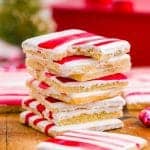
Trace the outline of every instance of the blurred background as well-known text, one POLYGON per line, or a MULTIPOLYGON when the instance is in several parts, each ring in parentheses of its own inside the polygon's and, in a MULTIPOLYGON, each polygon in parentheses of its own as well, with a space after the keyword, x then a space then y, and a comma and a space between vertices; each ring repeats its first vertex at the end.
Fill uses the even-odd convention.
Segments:
POLYGON ((115 37, 125 39, 131 43, 132 47, 131 53, 133 66, 150 66, 149 38, 150 34, 150 0, 0 0, 0 66, 7 70, 8 69, 24 68, 24 56, 22 52, 21 46, 21 42, 27 38, 43 34, 61 30, 71 28, 78 28, 82 29, 98 34, 110 37, 115 37))

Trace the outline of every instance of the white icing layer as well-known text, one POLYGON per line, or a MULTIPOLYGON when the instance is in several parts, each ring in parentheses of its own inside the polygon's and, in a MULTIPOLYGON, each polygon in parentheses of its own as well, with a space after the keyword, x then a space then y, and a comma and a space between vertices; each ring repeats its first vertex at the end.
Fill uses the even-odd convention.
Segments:
POLYGON ((99 41, 105 41, 100 38, 103 38, 100 36, 94 36, 94 35, 91 37, 86 37, 78 38, 74 40, 69 41, 59 46, 58 46, 55 48, 54 49, 52 52, 53 53, 59 54, 65 52, 66 52, 68 47, 77 43, 80 42, 90 39, 91 40, 95 39, 97 41, 96 44, 99 40, 96 39, 98 38, 102 40, 99 41))
POLYGON ((114 53, 114 51, 119 49, 120 50, 125 51, 126 49, 130 49, 130 45, 127 41, 123 40, 119 40, 121 41, 118 41, 111 43, 105 45, 99 46, 99 50, 103 51, 101 52, 105 54, 114 53))
POLYGON ((22 43, 22 47, 26 49, 30 49, 31 48, 32 50, 32 47, 37 47, 37 45, 43 42, 45 42, 49 40, 51 40, 58 37, 62 37, 67 35, 71 35, 79 33, 84 33, 85 31, 73 29, 69 30, 66 30, 59 32, 52 33, 44 35, 31 38, 26 40, 22 43))

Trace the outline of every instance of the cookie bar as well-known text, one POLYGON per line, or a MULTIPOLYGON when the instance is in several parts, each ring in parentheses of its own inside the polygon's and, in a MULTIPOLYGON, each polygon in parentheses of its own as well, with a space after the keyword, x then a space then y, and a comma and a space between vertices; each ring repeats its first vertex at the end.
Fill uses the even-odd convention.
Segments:
POLYGON ((52 86, 59 90, 60 92, 65 93, 74 93, 85 92, 92 91, 105 90, 115 88, 123 88, 127 86, 128 82, 126 75, 122 74, 123 73, 114 74, 107 76, 101 77, 88 81, 81 82, 77 81, 76 81, 72 79, 61 77, 56 76, 51 73, 46 72, 39 75, 37 75, 39 73, 34 73, 36 72, 32 70, 32 74, 34 75, 35 74, 35 78, 38 76, 39 78, 39 80, 43 81, 47 84, 52 86))
POLYGON ((118 119, 108 119, 100 121, 91 122, 79 124, 71 125, 59 126, 55 125, 52 121, 48 121, 42 117, 33 113, 34 112, 29 111, 25 111, 20 114, 20 122, 26 125, 30 126, 35 129, 50 136, 53 136, 61 134, 69 130, 87 129, 89 129, 101 131, 114 129, 119 128, 121 128, 123 125, 122 121, 118 119))
POLYGON ((98 36, 94 34, 81 30, 77 29, 68 29, 70 30, 66 30, 49 34, 36 37, 25 40, 22 45, 25 53, 28 54, 56 61, 58 61, 65 57, 69 56, 78 55, 90 56, 91 57, 98 60, 106 60, 112 57, 122 55, 129 52, 130 48, 130 44, 127 41, 118 39, 104 37, 102 36, 98 36))
POLYGON ((130 69, 131 65, 130 60, 130 56, 127 54, 123 54, 125 55, 114 57, 104 62, 94 60, 91 58, 84 56, 77 56, 79 55, 70 56, 66 57, 59 61, 52 61, 39 58, 35 58, 30 56, 28 56, 26 60, 27 68, 31 68, 35 70, 38 70, 50 72, 54 74, 57 74, 57 76, 65 77, 75 79, 73 80, 83 81, 90 80, 96 78, 114 74, 117 73, 124 72, 128 72, 130 69))
POLYGON ((30 99, 35 99, 40 103, 46 107, 48 109, 54 112, 65 112, 72 111, 80 109, 85 109, 83 110, 87 109, 87 110, 91 108, 97 108, 97 105, 99 109, 103 108, 106 108, 106 106, 111 107, 109 106, 113 107, 124 106, 125 104, 125 100, 120 96, 118 96, 111 98, 100 101, 98 101, 90 103, 74 105, 65 103, 57 99, 55 99, 51 97, 47 97, 40 95, 42 94, 37 93, 33 93, 31 94, 32 98, 30 99))
MULTIPOLYGON (((23 99, 22 106, 25 110, 28 110, 42 116, 46 119, 50 121, 51 119, 57 125, 61 126, 63 125, 76 124, 88 122, 101 120, 106 119, 118 118, 122 117, 123 113, 122 111, 124 103, 124 100, 120 98, 111 100, 106 100, 106 102, 105 103, 101 102, 95 102, 92 107, 90 103, 88 107, 84 106, 82 107, 86 107, 84 109, 80 107, 79 109, 75 108, 72 110, 61 111, 61 106, 59 109, 60 111, 58 112, 51 110, 53 109, 48 109, 47 105, 44 105, 35 99, 29 98, 24 100, 23 99), (120 104, 115 106, 113 105, 115 105, 115 102, 120 104), (89 110, 90 105, 91 107, 89 110)), ((73 104, 72 108, 77 106, 75 106, 73 104)), ((60 104, 61 102, 63 106, 63 104, 61 101, 60 104)), ((69 108, 69 105, 68 106, 69 108)))
POLYGON ((122 91, 122 88, 114 88, 106 90, 91 91, 76 93, 63 93, 52 87, 51 87, 43 82, 39 82, 38 80, 32 80, 28 82, 27 81, 27 85, 29 89, 31 94, 37 92, 46 97, 52 97, 56 99, 58 99, 64 102, 71 104, 83 104, 88 103, 105 99, 113 97, 120 95, 121 95, 122 91))

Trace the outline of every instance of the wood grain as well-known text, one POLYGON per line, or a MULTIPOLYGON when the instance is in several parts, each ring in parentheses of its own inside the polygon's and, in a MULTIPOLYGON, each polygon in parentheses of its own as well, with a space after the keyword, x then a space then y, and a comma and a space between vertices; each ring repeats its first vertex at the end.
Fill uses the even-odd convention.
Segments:
MULTIPOLYGON (((47 139, 47 136, 34 130, 19 123, 19 114, 0 114, 0 150, 35 150, 36 148, 36 146, 39 142, 44 140, 47 139)), ((124 128, 111 131, 112 132, 114 132, 135 135, 140 136, 145 138, 149 141, 149 145, 143 150, 150 150, 150 128, 146 128, 138 121, 137 116, 138 112, 126 112, 123 118, 121 119, 123 120, 125 125, 124 128)))

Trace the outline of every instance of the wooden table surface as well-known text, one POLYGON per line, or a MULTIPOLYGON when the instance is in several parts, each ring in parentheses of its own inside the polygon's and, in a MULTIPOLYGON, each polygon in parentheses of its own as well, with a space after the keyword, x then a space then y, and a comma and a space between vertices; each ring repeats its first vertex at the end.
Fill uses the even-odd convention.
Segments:
MULTIPOLYGON (((47 136, 34 130, 19 123, 19 114, 0 114, 0 150, 35 150, 36 148, 36 146, 39 142, 44 140, 47 139, 47 136)), ((123 120, 125 125, 124 128, 111 131, 111 132, 124 133, 140 136, 145 138, 149 141, 149 145, 143 150, 150 150, 150 128, 145 128, 138 120, 136 116, 137 116, 137 112, 126 112, 124 117, 123 120)))

